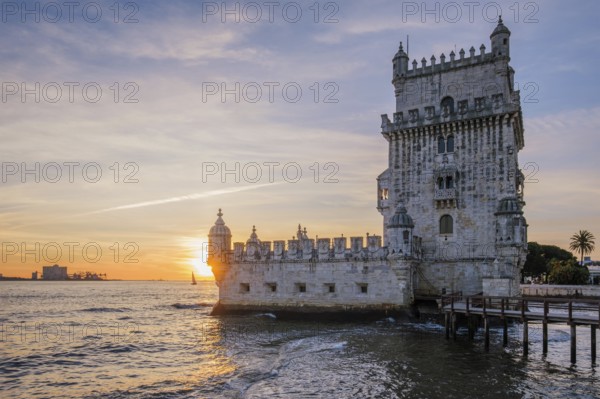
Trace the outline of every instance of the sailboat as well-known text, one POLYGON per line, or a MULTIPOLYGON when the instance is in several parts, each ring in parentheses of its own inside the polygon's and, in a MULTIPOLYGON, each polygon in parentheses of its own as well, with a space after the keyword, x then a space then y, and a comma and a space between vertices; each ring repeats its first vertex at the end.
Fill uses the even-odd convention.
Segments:
POLYGON ((192 283, 190 284, 194 285, 198 285, 197 284, 193 271, 192 274, 192 283))

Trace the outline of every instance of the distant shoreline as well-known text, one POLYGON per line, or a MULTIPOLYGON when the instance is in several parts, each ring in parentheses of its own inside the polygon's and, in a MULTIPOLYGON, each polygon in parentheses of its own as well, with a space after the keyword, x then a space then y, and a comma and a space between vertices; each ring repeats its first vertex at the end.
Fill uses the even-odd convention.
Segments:
MULTIPOLYGON (((116 279, 90 280, 81 279, 81 280, 72 279, 68 280, 45 280, 43 279, 33 280, 29 278, 9 277, 0 278, 0 282, 5 281, 19 281, 52 282, 107 282, 122 281, 133 282, 137 281, 142 282, 188 282, 188 280, 174 280, 158 279, 138 280, 116 279)), ((198 279, 197 282, 214 282, 214 280, 204 279, 198 279)))

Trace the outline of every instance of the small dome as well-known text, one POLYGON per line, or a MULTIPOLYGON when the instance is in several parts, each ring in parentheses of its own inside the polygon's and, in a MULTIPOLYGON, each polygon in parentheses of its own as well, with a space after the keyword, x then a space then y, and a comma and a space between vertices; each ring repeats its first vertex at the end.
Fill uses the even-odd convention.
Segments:
POLYGON ((398 58, 407 58, 408 60, 408 56, 406 52, 404 52, 403 45, 401 41, 400 44, 398 52, 395 54, 394 59, 394 60, 398 58))
POLYGON ((388 223, 388 227, 391 228, 403 227, 407 227, 414 228, 414 223, 412 219, 408 214, 406 209, 403 205, 399 205, 396 210, 395 214, 391 217, 388 223))
POLYGON ((247 244, 255 243, 256 244, 260 244, 260 240, 259 240, 257 235, 255 226, 253 226, 252 231, 252 232, 249 239, 247 240, 247 244))
POLYGON ((510 31, 503 23, 501 16, 499 18, 497 27, 494 30, 490 36, 490 38, 498 34, 506 34, 510 35, 511 33, 510 31))
POLYGON ((497 210, 496 214, 518 213, 520 214, 522 213, 521 206, 517 198, 505 198, 500 201, 497 210))
POLYGON ((218 214, 218 218, 215 223, 211 228, 209 232, 209 235, 214 236, 231 236, 231 232, 229 228, 225 225, 225 223, 222 218, 223 215, 220 208, 218 214))

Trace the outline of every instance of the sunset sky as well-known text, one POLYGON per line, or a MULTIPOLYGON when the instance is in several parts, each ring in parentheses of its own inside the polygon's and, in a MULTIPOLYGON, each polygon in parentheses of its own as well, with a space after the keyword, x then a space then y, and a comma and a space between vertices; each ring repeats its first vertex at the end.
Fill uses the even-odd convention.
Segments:
POLYGON ((202 261, 202 245, 220 207, 236 241, 246 241, 254 224, 261 240, 291 239, 301 222, 311 236, 325 237, 382 234, 382 219, 376 209, 376 178, 387 166, 387 145, 380 133, 380 114, 394 112, 395 100, 391 82, 392 60, 400 42, 410 35, 410 61, 468 48, 488 44, 500 7, 505 24, 511 31, 511 61, 521 93, 525 130, 525 148, 520 154, 520 164, 526 165, 525 214, 529 224, 529 240, 568 248, 569 236, 583 228, 600 237, 599 193, 600 107, 598 68, 600 64, 600 1, 578 1, 576 5, 560 0, 482 2, 456 9, 457 2, 427 2, 429 11, 421 10, 423 3, 394 1, 276 2, 272 9, 262 3, 228 2, 227 10, 239 10, 238 16, 226 11, 222 2, 180 1, 121 2, 84 0, 74 11, 38 2, 3 2, 0 41, 2 100, 0 107, 0 149, 2 168, 0 188, 1 275, 27 277, 44 265, 59 263, 71 271, 97 271, 116 279, 188 279, 192 271, 205 276, 209 271, 202 261), (223 169, 233 170, 238 162, 241 179, 223 169))

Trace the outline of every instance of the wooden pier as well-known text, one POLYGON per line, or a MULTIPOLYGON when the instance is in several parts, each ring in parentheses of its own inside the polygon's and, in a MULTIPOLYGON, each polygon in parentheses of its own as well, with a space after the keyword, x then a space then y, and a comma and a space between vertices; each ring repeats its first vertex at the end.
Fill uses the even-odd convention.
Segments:
POLYGON ((542 340, 544 356, 548 351, 548 324, 566 324, 570 326, 571 344, 571 362, 576 364, 576 342, 577 326, 590 326, 591 341, 591 355, 592 363, 596 364, 596 330, 600 324, 600 300, 570 298, 496 297, 478 295, 463 297, 457 293, 442 297, 442 307, 445 314, 445 331, 447 340, 451 336, 456 340, 458 323, 458 315, 464 315, 467 321, 468 329, 468 339, 473 340, 479 319, 483 321, 485 349, 489 351, 490 333, 490 321, 492 317, 499 318, 503 328, 503 346, 508 345, 508 319, 519 320, 523 326, 523 354, 527 357, 529 345, 528 322, 533 321, 541 321, 543 334, 542 340))

